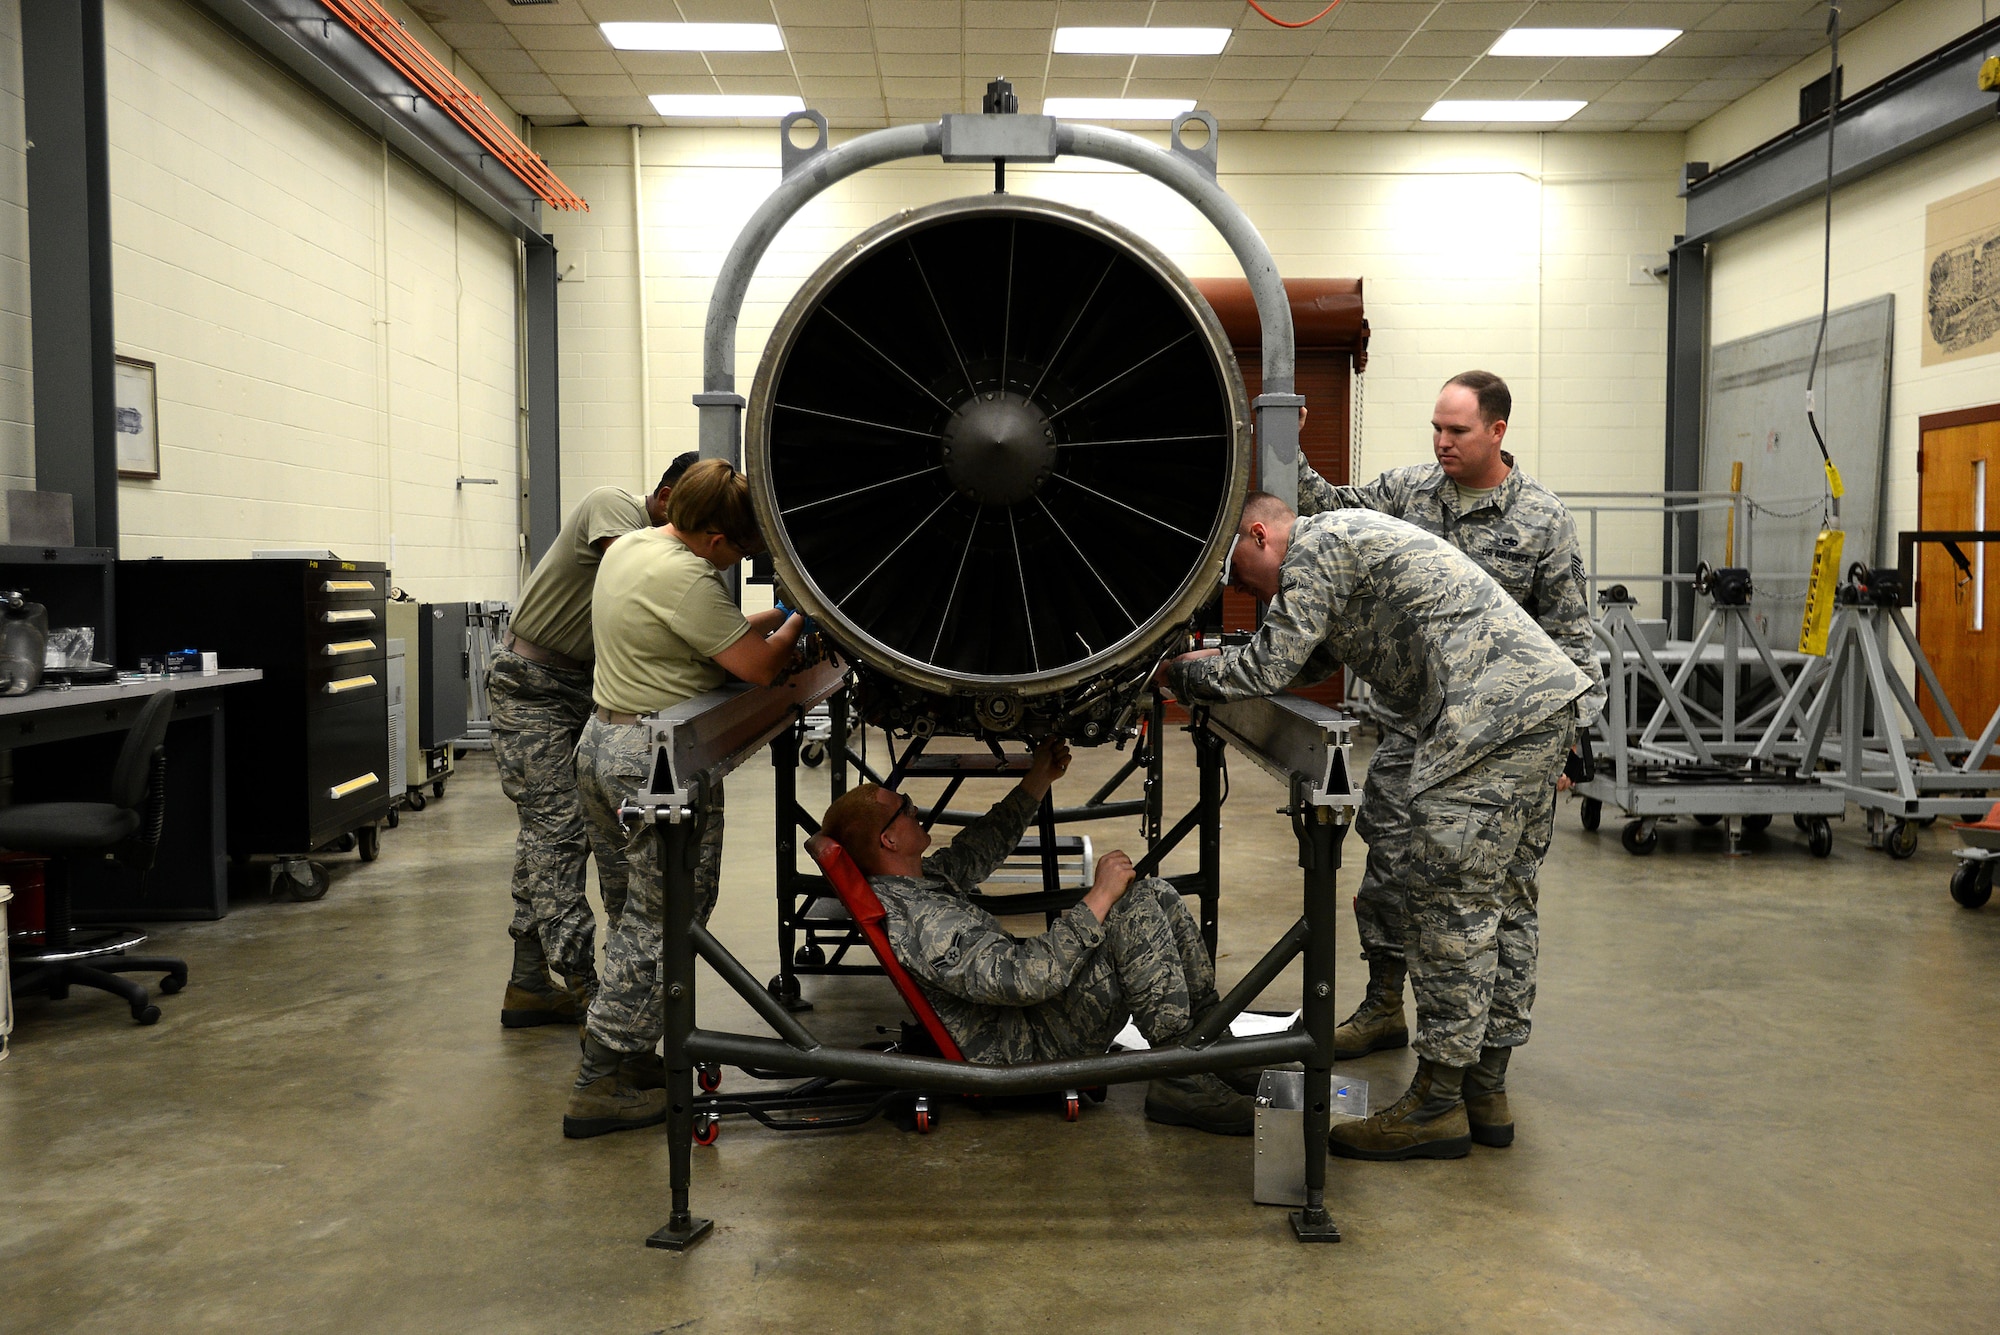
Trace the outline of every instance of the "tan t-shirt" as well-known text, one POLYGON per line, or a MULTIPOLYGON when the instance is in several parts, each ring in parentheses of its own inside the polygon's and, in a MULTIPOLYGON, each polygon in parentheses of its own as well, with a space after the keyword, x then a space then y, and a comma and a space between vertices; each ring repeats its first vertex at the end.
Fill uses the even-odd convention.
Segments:
POLYGON ((592 593, 601 557, 594 544, 607 537, 617 537, 648 526, 649 519, 643 502, 617 488, 605 487, 591 491, 566 519, 557 536, 528 578, 511 621, 513 634, 543 648, 586 663, 593 657, 592 593))
POLYGON ((720 571, 662 526, 629 535, 606 551, 597 576, 592 608, 596 657, 593 696, 598 705, 615 712, 640 714, 666 708, 721 685, 730 674, 710 661, 747 633, 750 625, 722 582, 720 571))

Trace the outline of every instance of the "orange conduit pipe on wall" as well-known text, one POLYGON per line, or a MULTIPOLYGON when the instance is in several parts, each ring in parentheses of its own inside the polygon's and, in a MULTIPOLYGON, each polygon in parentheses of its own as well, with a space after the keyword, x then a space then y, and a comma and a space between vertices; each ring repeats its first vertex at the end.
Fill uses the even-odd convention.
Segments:
POLYGON ((502 121, 375 0, 322 0, 323 6, 408 79, 549 206, 568 211, 589 211, 588 203, 569 189, 502 121))

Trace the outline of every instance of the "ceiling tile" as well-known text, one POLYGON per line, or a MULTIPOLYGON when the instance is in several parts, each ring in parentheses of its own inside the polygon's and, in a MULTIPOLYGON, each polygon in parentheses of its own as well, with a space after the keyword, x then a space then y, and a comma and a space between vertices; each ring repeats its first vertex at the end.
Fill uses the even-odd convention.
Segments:
MULTIPOLYGON (((1426 30, 1455 30, 1478 31, 1489 34, 1487 44, 1529 12, 1533 7, 1519 0, 1453 0, 1453 3, 1441 4, 1425 19, 1424 26, 1426 30)), ((1536 26, 1543 26, 1535 17, 1536 26)), ((1618 22, 1623 23, 1622 14, 1618 22)))
POLYGON ((577 114, 566 98, 547 96, 509 97, 509 102, 519 114, 532 118, 538 123, 548 123, 554 120, 572 118, 577 114))
POLYGON ((1049 52, 1050 34, 1046 29, 994 28, 990 29, 968 29, 966 33, 966 49, 969 55, 1045 56, 1049 52))
POLYGON ((700 52, 642 52, 626 51, 617 53, 619 63, 625 71, 641 79, 669 76, 708 75, 710 69, 700 52))
POLYGON ((871 75, 866 77, 803 76, 800 81, 803 97, 810 106, 821 107, 827 102, 858 98, 880 97, 881 87, 879 79, 871 75))
POLYGON ((1309 59, 1303 66, 1301 77, 1315 79, 1335 79, 1351 81, 1367 81, 1376 78, 1387 68, 1388 60, 1383 57, 1357 57, 1320 55, 1309 59))
POLYGON ((967 0, 964 6, 964 22, 968 28, 1039 28, 1046 32, 1056 26, 1059 5, 1052 0, 967 0))
POLYGON ((1381 77, 1389 79, 1410 80, 1455 80, 1467 72, 1470 62, 1461 58, 1421 58, 1399 57, 1388 64, 1381 77))
POLYGON ((589 74, 600 75, 623 75, 629 72, 619 59, 619 53, 608 49, 601 51, 551 51, 542 53, 537 62, 543 71, 552 75, 589 74))
POLYGON ((540 69, 532 54, 516 46, 501 48, 485 48, 461 49, 459 54, 483 76, 504 72, 534 72, 540 69))
MULTIPOLYGON (((509 30, 519 44, 532 52, 552 50, 610 50, 610 45, 594 25, 573 23, 536 25, 527 23, 509 23, 509 30)), ((534 7, 524 7, 519 13, 531 12, 534 7)))
POLYGON ((1267 25, 1263 30, 1239 30, 1231 38, 1224 52, 1229 56, 1265 56, 1298 58, 1310 55, 1326 37, 1320 29, 1295 32, 1277 29, 1267 25))
POLYGON ((941 71, 959 74, 960 57, 908 53, 886 52, 877 57, 881 74, 908 77, 937 76, 941 71))
POLYGON ((774 0, 779 21, 789 36, 793 27, 847 26, 865 28, 868 22, 866 0, 774 0))
POLYGON ((657 119, 657 114, 645 98, 637 95, 625 97, 581 97, 572 95, 568 99, 579 115, 589 118, 610 117, 619 119, 613 123, 628 124, 641 119, 649 121, 657 119))
POLYGON ((1048 70, 1052 76, 1076 78, 1124 78, 1132 67, 1132 58, 1127 56, 1054 55, 1049 61, 1048 70))
POLYGON ((1433 31, 1425 30, 1412 34, 1402 53, 1407 56, 1442 57, 1458 58, 1463 62, 1485 55, 1499 35, 1498 31, 1467 32, 1461 31, 1433 31))
POLYGON ((1662 104, 1691 90, 1695 85, 1695 81, 1653 81, 1649 82, 1629 82, 1615 85, 1601 94, 1597 100, 1612 103, 1649 104, 1662 104))
POLYGON ((1382 79, 1369 85, 1359 93, 1358 100, 1369 102, 1410 102, 1421 101, 1426 108, 1452 86, 1447 80, 1409 81, 1382 79))
POLYGON ((1149 14, 1153 7, 1149 0, 1063 0, 1060 9, 1060 21, 1065 26, 1142 26, 1147 23, 1149 14))
POLYGON ((801 77, 820 76, 832 76, 875 75, 878 71, 875 57, 871 52, 845 53, 795 52, 792 60, 801 77))
POLYGON ((882 81, 883 90, 890 99, 936 98, 957 99, 963 93, 958 77, 893 77, 885 76, 882 81))
POLYGON ((879 52, 937 54, 947 51, 955 53, 958 49, 957 28, 955 23, 948 29, 894 28, 875 28, 875 49, 879 52))
POLYGON ((512 47, 517 45, 506 26, 497 22, 441 22, 432 25, 439 38, 455 49, 462 51, 473 48, 512 47))
POLYGON ((496 93, 512 103, 522 96, 555 96, 559 94, 558 86, 546 74, 531 72, 502 72, 483 76, 496 93))
POLYGON ((791 77, 793 69, 789 56, 783 52, 709 52, 703 57, 718 76, 752 76, 791 77))
POLYGON ((832 27, 803 27, 795 29, 786 28, 787 45, 795 52, 871 52, 876 48, 871 44, 869 31, 864 28, 832 27))
POLYGON ((877 28, 896 27, 957 30, 961 21, 960 7, 956 0, 868 0, 868 9, 877 28))
POLYGON ((641 90, 630 75, 620 73, 612 75, 576 74, 560 76, 556 81, 563 94, 569 97, 581 107, 583 100, 641 96, 641 90))

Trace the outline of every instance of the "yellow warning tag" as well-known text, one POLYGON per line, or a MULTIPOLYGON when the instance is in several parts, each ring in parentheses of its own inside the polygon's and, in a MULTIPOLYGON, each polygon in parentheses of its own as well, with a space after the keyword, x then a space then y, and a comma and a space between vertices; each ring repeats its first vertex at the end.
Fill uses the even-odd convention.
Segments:
MULTIPOLYGON (((1823 657, 1826 653, 1835 592, 1840 578, 1840 566, 1844 545, 1844 532, 1836 528, 1820 531, 1815 541, 1807 594, 1798 644, 1798 652, 1823 657)), ((1829 464, 1829 472, 1837 484, 1838 474, 1829 464)))

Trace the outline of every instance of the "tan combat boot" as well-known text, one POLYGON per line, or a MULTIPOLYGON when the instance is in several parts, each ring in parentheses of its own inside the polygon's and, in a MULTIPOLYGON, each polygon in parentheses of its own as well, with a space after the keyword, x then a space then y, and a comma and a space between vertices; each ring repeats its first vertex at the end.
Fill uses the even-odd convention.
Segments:
POLYGON ((1335 1060, 1351 1060, 1378 1051, 1408 1047, 1409 1033, 1404 1011, 1403 989, 1407 969, 1401 960, 1371 960, 1369 964, 1370 978, 1364 1000, 1354 1013, 1336 1028, 1334 1035, 1335 1060))
POLYGON ((1329 1132, 1328 1151, 1338 1157, 1376 1161, 1397 1161, 1420 1158, 1443 1159, 1466 1157, 1470 1147, 1469 1123, 1460 1090, 1465 1068, 1448 1067, 1420 1057, 1417 1074, 1408 1092, 1392 1106, 1363 1121, 1339 1123, 1329 1132))
POLYGON ((535 936, 515 938, 513 970, 503 996, 501 1023, 508 1029, 580 1022, 587 997, 581 1007, 573 990, 556 986, 549 977, 543 948, 535 936))
POLYGON ((1511 1145, 1514 1138, 1514 1124, 1505 1091, 1505 1077, 1512 1048, 1488 1047, 1482 1049, 1480 1062, 1466 1070, 1463 1085, 1464 1102, 1472 1141, 1483 1146, 1501 1148, 1511 1145))
POLYGON ((639 1088, 625 1075, 625 1063, 639 1060, 646 1054, 624 1054, 586 1036, 578 1078, 570 1092, 563 1122, 564 1137, 576 1139, 656 1125, 666 1120, 670 1101, 664 1088, 639 1088))

